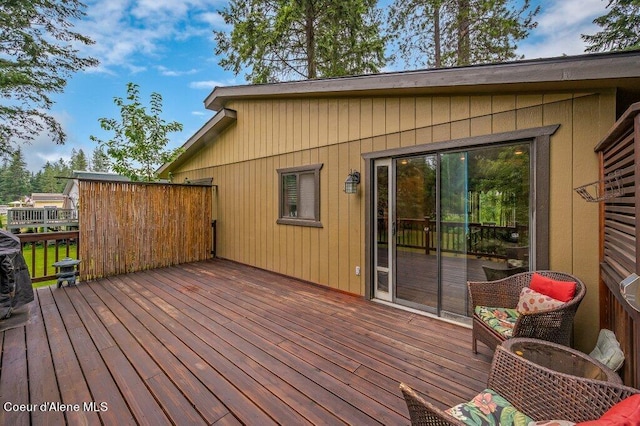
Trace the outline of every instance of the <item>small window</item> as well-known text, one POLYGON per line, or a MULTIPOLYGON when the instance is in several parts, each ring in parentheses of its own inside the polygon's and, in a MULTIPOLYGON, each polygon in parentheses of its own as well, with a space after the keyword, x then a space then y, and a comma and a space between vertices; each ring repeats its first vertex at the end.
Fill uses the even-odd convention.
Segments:
POLYGON ((322 227, 320 220, 320 178, 319 174, 323 164, 317 164, 313 165, 281 169, 278 169, 279 183, 280 187, 279 194, 279 218, 277 223, 282 224, 317 227, 322 227))

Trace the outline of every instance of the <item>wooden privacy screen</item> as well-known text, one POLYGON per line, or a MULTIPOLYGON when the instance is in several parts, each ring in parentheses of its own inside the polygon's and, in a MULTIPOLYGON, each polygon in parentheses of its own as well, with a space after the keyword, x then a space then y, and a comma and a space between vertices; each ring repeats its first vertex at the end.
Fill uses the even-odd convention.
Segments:
POLYGON ((211 257, 212 241, 211 218, 212 195, 211 186, 81 180, 79 184, 79 220, 80 238, 79 259, 83 260, 80 266, 80 279, 84 281, 114 275, 207 259, 211 257))
POLYGON ((640 242, 638 224, 640 213, 640 131, 640 103, 636 103, 628 109, 595 149, 600 155, 600 173, 602 179, 614 172, 619 171, 622 182, 623 195, 601 202, 601 219, 600 312, 601 327, 613 330, 625 353, 625 363, 621 374, 626 384, 636 387, 640 386, 640 314, 632 308, 620 294, 619 283, 632 273, 640 274, 640 242))

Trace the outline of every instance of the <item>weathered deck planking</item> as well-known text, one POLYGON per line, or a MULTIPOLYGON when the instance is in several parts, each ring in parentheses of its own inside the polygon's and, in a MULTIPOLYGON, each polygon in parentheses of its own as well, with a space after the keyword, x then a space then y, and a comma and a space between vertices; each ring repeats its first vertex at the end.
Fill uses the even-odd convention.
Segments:
POLYGON ((74 287, 38 289, 28 325, 0 332, 1 361, 0 368, 0 424, 205 424, 226 425, 249 424, 408 424, 408 413, 398 388, 400 380, 408 383, 442 407, 472 397, 485 386, 491 353, 486 349, 478 356, 472 355, 469 329, 376 303, 228 261, 214 260, 112 277, 74 287), (16 404, 60 403, 65 404, 106 403, 107 411, 95 405, 92 410, 15 412, 3 410, 5 402, 16 404))

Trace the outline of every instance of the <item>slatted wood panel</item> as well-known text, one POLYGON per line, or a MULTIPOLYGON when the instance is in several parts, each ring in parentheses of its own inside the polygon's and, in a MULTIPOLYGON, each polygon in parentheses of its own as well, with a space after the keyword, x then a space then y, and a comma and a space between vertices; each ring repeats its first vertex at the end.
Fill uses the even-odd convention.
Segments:
POLYGON ((30 324, 0 333, 0 400, 26 404, 47 402, 80 403, 87 401, 106 402, 108 411, 70 413, 54 412, 17 413, 0 410, 0 424, 144 424, 365 424, 408 424, 408 412, 398 388, 400 380, 409 384, 441 407, 469 399, 485 387, 491 353, 486 350, 476 357, 471 353, 470 330, 227 261, 213 260, 110 277, 72 287, 38 289, 30 324))
POLYGON ((632 273, 640 273, 638 246, 640 242, 638 235, 638 216, 640 205, 638 187, 640 183, 640 166, 638 145, 640 141, 640 104, 635 104, 624 114, 597 148, 601 158, 601 178, 615 171, 620 171, 624 192, 623 196, 603 202, 602 217, 601 249, 602 253, 600 294, 601 298, 600 312, 601 316, 600 322, 602 327, 613 330, 625 353, 625 362, 622 373, 625 383, 636 387, 640 385, 640 315, 629 306, 620 295, 619 282, 632 273))
POLYGON ((80 277, 82 281, 112 275, 206 259, 211 256, 212 244, 212 186, 179 185, 81 180, 79 184, 80 257, 80 277))

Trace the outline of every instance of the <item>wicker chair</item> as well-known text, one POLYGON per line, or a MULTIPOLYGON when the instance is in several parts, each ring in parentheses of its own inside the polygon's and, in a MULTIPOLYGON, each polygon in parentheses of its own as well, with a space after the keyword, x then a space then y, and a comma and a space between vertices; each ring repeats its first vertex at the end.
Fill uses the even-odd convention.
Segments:
POLYGON ((501 268, 495 268, 491 266, 482 265, 483 270, 488 281, 493 281, 501 279, 520 273, 528 271, 529 270, 525 267, 501 268))
MULTIPOLYGON (((576 282, 576 289, 573 299, 556 309, 540 312, 520 315, 514 327, 512 337, 525 337, 541 339, 569 346, 571 341, 573 321, 576 311, 586 292, 585 285, 578 278, 565 273, 549 271, 534 271, 539 274, 555 280, 576 282)), ((468 282, 468 286, 471 303, 471 307, 484 306, 516 309, 518 303, 521 290, 529 285, 533 272, 523 272, 497 281, 479 282, 468 282)), ((489 327, 474 313, 472 324, 472 351, 477 354, 477 341, 480 340, 493 351, 505 338, 489 327)))
MULTIPOLYGON (((640 390, 617 383, 596 380, 563 374, 535 364, 515 354, 499 345, 494 355, 487 386, 509 401, 517 409, 536 421, 549 420, 564 420, 579 422, 599 419, 611 407, 629 396, 640 393, 640 390)), ((412 425, 465 425, 462 422, 420 397, 407 385, 401 383, 400 388, 407 404, 412 425)))

